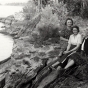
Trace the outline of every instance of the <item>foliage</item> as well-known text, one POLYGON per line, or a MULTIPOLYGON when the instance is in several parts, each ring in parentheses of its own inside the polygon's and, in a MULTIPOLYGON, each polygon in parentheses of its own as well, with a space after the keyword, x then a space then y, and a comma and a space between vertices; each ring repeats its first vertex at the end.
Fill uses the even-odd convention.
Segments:
POLYGON ((29 20, 33 18, 36 14, 36 6, 34 2, 35 1, 29 1, 25 6, 23 9, 23 12, 25 16, 25 19, 29 20))
MULTIPOLYGON (((36 29, 37 30, 38 30, 40 35, 41 41, 48 40, 46 39, 52 38, 59 37, 59 33, 60 27, 59 29, 61 21, 66 17, 67 13, 65 6, 63 3, 59 3, 58 5, 54 3, 53 2, 53 6, 52 4, 48 5, 43 9, 42 10, 41 15, 41 19, 39 23, 37 24, 36 29)), ((57 39, 58 41, 58 38, 57 39)))
MULTIPOLYGON (((50 0, 42 0, 42 5, 45 7, 48 3, 49 5, 50 0)), ((38 5, 38 0, 34 0, 35 4, 38 5)), ((40 0, 40 4, 41 2, 41 0, 40 0)))
POLYGON ((57 14, 55 12, 53 15, 52 11, 52 7, 48 6, 46 6, 45 9, 42 10, 41 15, 41 19, 39 23, 37 25, 35 30, 38 31, 39 31, 40 36, 39 34, 41 40, 39 41, 43 41, 53 37, 55 36, 52 36, 56 34, 54 33, 55 31, 57 35, 60 23, 60 19, 59 21, 57 14))
MULTIPOLYGON (((4 64, 1 68, 1 70, 0 74, 2 71, 2 67, 7 68, 7 66, 10 71, 5 74, 9 74, 8 75, 6 79, 6 83, 4 88, 16 88, 14 87, 21 88, 24 84, 24 88, 27 88, 33 80, 30 79, 35 76, 38 71, 37 69, 39 68, 40 70, 42 64, 43 66, 43 61, 46 60, 49 62, 49 63, 54 61, 60 51, 60 44, 55 44, 55 43, 59 43, 59 32, 60 28, 59 27, 63 20, 67 18, 66 17, 68 13, 66 7, 66 5, 63 3, 67 3, 68 5, 68 2, 61 2, 57 4, 55 3, 50 3, 50 5, 46 5, 46 7, 42 9, 40 13, 37 13, 37 9, 36 6, 33 1, 29 1, 25 7, 24 6, 23 12, 25 16, 25 19, 21 21, 16 22, 15 24, 11 25, 12 26, 5 31, 12 35, 13 35, 14 39, 14 44, 12 56, 11 55, 12 60, 16 61, 16 63, 10 63, 12 64, 8 67, 6 63, 5 62, 6 66, 4 64), (42 47, 40 47, 40 46, 36 48, 35 45, 38 44, 36 45, 47 43, 50 42, 51 45, 42 45, 42 47), (52 44, 53 40, 54 40, 54 44, 52 44), (29 80, 31 80, 32 81, 30 83, 29 80), (20 64, 19 62, 20 60, 20 64)), ((67 77, 67 75, 62 77, 61 76, 62 80, 55 80, 56 83, 55 88, 57 87, 62 88, 60 87, 74 88, 72 87, 77 88, 79 85, 76 83, 80 81, 74 77, 72 76, 67 77), (64 80, 62 79, 67 78, 64 80)), ((81 74, 78 76, 84 76, 84 78, 88 78, 86 74, 88 74, 87 68, 88 66, 87 64, 82 70, 81 68, 81 74)), ((80 17, 79 19, 75 19, 75 23, 77 23, 78 24, 80 20, 80 17)), ((70 9, 69 12, 73 11, 72 8, 69 7, 68 9, 70 8, 70 9)), ((71 1, 73 0, 68 0, 71 4, 73 2, 71 1)), ((65 45, 67 44, 65 43, 64 43, 65 45)), ((72 1, 76 1, 76 0, 75 0, 72 1)), ((77 1, 78 3, 79 0, 77 1)), ((82 22, 83 24, 83 19, 82 22)), ((10 64, 9 61, 8 63, 10 64)), ((73 5, 74 6, 74 2, 73 5)), ((82 84, 81 82, 80 84, 82 84)), ((52 88, 54 88, 53 86, 52 88)), ((75 7, 73 8, 74 9, 75 7)))
POLYGON ((87 9, 88 4, 88 0, 64 0, 67 5, 67 8, 69 12, 69 15, 74 15, 72 16, 76 15, 77 17, 77 15, 83 17, 84 18, 88 18, 88 7, 87 9))
POLYGON ((59 3, 58 5, 54 3, 54 2, 49 5, 45 5, 47 6, 44 8, 43 7, 40 13, 37 12, 38 9, 34 2, 35 1, 29 1, 25 7, 23 9, 23 14, 25 17, 25 19, 24 20, 20 22, 20 21, 17 22, 9 28, 7 28, 9 29, 5 31, 9 32, 12 36, 13 34, 14 39, 16 37, 20 38, 21 37, 25 37, 31 35, 31 31, 32 33, 33 38, 32 39, 30 38, 31 40, 37 42, 35 43, 39 43, 50 38, 54 38, 56 34, 57 37, 59 35, 58 31, 59 33, 59 27, 61 22, 64 18, 65 16, 66 18, 67 12, 66 7, 63 3, 59 3))
POLYGON ((63 20, 65 17, 66 19, 66 17, 68 14, 66 6, 67 5, 62 2, 57 3, 59 4, 53 2, 53 4, 51 5, 53 8, 53 13, 57 13, 59 20, 63 20))

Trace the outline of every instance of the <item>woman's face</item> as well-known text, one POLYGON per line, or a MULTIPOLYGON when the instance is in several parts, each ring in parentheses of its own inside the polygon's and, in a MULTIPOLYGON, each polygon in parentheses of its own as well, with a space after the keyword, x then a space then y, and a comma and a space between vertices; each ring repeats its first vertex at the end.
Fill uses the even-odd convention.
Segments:
POLYGON ((73 34, 76 35, 78 34, 78 32, 77 28, 73 28, 73 34))
POLYGON ((72 26, 72 21, 71 20, 67 20, 67 26, 70 27, 72 26))

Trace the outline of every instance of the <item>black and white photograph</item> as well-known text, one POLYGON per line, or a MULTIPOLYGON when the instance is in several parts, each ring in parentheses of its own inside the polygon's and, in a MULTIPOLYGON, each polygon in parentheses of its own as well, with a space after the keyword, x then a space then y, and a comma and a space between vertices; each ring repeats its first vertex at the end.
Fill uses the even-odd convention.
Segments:
POLYGON ((88 0, 0 0, 0 88, 88 88, 88 0))

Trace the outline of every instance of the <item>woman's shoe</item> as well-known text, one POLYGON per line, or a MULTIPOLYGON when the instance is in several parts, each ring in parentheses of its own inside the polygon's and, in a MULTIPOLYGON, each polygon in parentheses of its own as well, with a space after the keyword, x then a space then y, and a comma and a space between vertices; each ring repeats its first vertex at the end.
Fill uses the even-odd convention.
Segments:
POLYGON ((54 67, 50 66, 49 65, 49 69, 52 71, 56 70, 54 67))
POLYGON ((65 70, 64 68, 59 68, 61 69, 57 69, 59 77, 60 76, 62 76, 64 74, 65 70))

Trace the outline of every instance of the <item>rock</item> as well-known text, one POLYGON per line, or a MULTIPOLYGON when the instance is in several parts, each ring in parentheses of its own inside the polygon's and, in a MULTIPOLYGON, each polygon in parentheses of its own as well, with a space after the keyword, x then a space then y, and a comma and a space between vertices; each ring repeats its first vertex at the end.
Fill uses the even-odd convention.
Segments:
MULTIPOLYGON (((47 87, 45 86, 49 84, 49 88, 62 88, 60 87, 72 88, 73 85, 73 88, 81 87, 80 84, 84 84, 83 83, 79 83, 79 80, 75 77, 79 77, 78 76, 82 78, 83 75, 83 80, 87 80, 88 78, 87 73, 88 75, 87 68, 88 67, 87 65, 83 68, 82 69, 80 74, 78 75, 73 76, 75 75, 70 76, 69 74, 68 78, 66 75, 61 77, 62 78, 57 77, 57 73, 56 69, 53 69, 49 67, 52 65, 48 66, 48 65, 56 60, 57 60, 59 52, 61 47, 66 47, 67 45, 67 43, 62 41, 59 41, 59 36, 57 39, 56 34, 59 34, 57 33, 53 34, 54 29, 57 31, 55 32, 59 31, 59 29, 57 30, 58 27, 51 23, 53 21, 54 17, 57 21, 58 24, 58 20, 55 14, 53 18, 49 25, 49 22, 46 22, 47 20, 48 19, 45 20, 46 24, 48 25, 45 25, 45 23, 40 23, 44 21, 43 15, 41 20, 41 14, 38 14, 38 15, 34 17, 30 20, 17 21, 12 17, 7 17, 5 21, 5 22, 9 24, 5 26, 9 27, 5 29, 4 32, 10 34, 13 38, 14 39, 14 43, 13 52, 11 56, 11 60, 8 61, 0 65, 0 73, 3 73, 1 74, 0 75, 0 86, 3 86, 3 88, 32 88, 34 84, 34 87, 36 88, 36 84, 38 87, 38 88, 42 88, 47 87), (39 25, 44 29, 42 32, 42 34, 39 33, 38 29, 37 29, 39 25), (1 85, 4 79, 5 83, 4 85, 1 85), (45 67, 45 70, 41 70, 44 69, 45 67), (9 25, 10 23, 12 25, 9 25), (45 38, 45 40, 42 39, 45 38), (55 82, 52 81, 55 80, 55 82), (40 37, 42 36, 43 38, 40 37), (54 38, 51 37, 53 36, 54 38), (52 32, 51 30, 52 28, 52 32), (47 37, 46 35, 47 33, 47 37), (42 27, 43 26, 45 27, 42 27)), ((87 84, 83 86, 82 87, 86 88, 87 84)), ((50 14, 52 13, 52 11, 51 10, 50 14)), ((79 70, 80 69, 76 70, 79 71, 79 70)), ((44 14, 46 14, 45 12, 44 14)), ((49 16, 50 19, 50 15, 49 16)), ((47 18, 47 16, 45 17, 47 18)))

